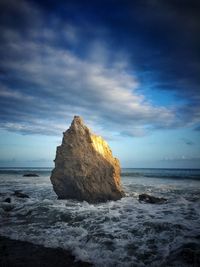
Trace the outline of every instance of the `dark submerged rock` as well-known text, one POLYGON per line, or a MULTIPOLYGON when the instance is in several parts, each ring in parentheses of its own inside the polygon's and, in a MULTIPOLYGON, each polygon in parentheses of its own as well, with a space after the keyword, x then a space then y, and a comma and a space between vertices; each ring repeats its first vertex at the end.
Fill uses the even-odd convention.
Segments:
POLYGON ((166 202, 168 200, 164 198, 161 198, 149 195, 145 193, 144 194, 140 194, 139 197, 139 201, 140 201, 152 204, 162 204, 166 202))
POLYGON ((14 205, 10 203, 6 202, 4 202, 1 204, 1 208, 5 211, 8 212, 14 209, 14 205))
POLYGON ((39 175, 35 173, 27 173, 22 176, 24 177, 39 177, 39 175))
POLYGON ((6 197, 8 198, 4 199, 4 202, 11 203, 11 198, 10 197, 6 197))
POLYGON ((19 190, 15 190, 13 194, 13 196, 20 198, 29 198, 29 196, 27 194, 23 193, 19 190))

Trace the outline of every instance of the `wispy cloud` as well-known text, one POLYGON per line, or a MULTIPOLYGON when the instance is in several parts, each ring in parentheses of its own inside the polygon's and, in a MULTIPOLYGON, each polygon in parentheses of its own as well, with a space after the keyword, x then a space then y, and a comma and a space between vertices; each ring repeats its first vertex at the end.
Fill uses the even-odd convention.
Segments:
POLYGON ((124 124, 137 125, 142 125, 149 124, 162 125, 164 121, 169 123, 173 118, 172 112, 162 107, 155 107, 149 104, 145 97, 137 91, 138 81, 124 69, 118 68, 120 62, 114 62, 112 66, 107 67, 106 65, 83 60, 78 57, 66 49, 56 48, 46 45, 41 45, 32 41, 24 41, 18 39, 13 50, 17 49, 21 46, 21 58, 23 58, 23 64, 18 65, 18 61, 8 60, 0 65, 12 75, 11 79, 17 79, 18 81, 13 90, 11 85, 3 86, 0 90, 0 94, 3 102, 1 107, 2 113, 6 115, 7 123, 1 125, 10 130, 16 130, 25 131, 27 126, 27 131, 37 129, 38 124, 42 126, 47 123, 38 123, 41 121, 47 121, 50 116, 56 122, 53 128, 57 128, 57 119, 64 122, 65 118, 77 113, 84 115, 90 118, 96 117, 102 123, 105 121, 113 127, 120 131, 122 121, 124 124), (4 103, 9 102, 9 109, 12 109, 17 116, 17 118, 8 112, 8 105, 4 105, 4 103), (24 49, 28 50, 30 54, 28 60, 23 53, 24 49), (33 124, 31 121, 33 117, 38 120, 33 124), (45 51, 41 57, 40 54, 43 49, 45 51), (27 121, 30 121, 31 127, 27 125, 27 121), (30 59, 31 54, 34 56, 30 59))
POLYGON ((200 160, 200 158, 198 157, 191 157, 183 155, 182 155, 178 157, 165 157, 161 160, 164 161, 174 162, 177 161, 175 162, 181 161, 185 162, 188 161, 199 162, 200 160))

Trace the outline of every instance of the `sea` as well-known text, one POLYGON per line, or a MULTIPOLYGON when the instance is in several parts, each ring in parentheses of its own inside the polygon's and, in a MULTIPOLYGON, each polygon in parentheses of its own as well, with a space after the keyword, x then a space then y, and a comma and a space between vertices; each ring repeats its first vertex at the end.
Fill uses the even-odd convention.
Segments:
POLYGON ((89 262, 98 267, 104 267, 121 266, 125 267, 144 266, 156 267, 165 266, 191 266, 198 267, 200 260, 200 170, 188 169, 122 169, 121 180, 126 196, 120 200, 96 204, 90 204, 85 201, 81 202, 73 200, 58 200, 53 190, 50 180, 51 168, 0 168, 0 235, 14 239, 27 241, 49 247, 59 247, 69 250, 79 260, 89 262), (165 197, 168 201, 163 204, 152 204, 139 202, 138 195, 145 193, 158 197, 165 197), (20 190, 30 198, 20 198, 13 195, 14 190, 20 190), (23 177, 24 174, 31 172, 37 173, 40 177, 23 177), (12 205, 12 210, 6 212, 3 205, 12 205), (4 203, 5 197, 11 197, 11 204, 4 203))

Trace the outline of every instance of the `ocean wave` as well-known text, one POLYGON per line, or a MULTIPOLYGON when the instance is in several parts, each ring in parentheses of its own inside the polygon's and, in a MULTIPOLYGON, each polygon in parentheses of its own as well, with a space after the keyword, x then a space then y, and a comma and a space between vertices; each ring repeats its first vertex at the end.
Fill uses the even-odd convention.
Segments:
MULTIPOLYGON (((196 180, 200 180, 200 170, 198 169, 146 169, 122 168, 121 175, 122 177, 143 178, 157 178, 178 179, 185 179, 196 180)), ((50 176, 52 169, 53 168, 0 168, 0 175, 19 175, 23 176, 24 174, 31 173, 35 173, 41 176, 43 175, 48 176, 50 176)))
POLYGON ((196 180, 200 180, 200 174, 195 174, 189 175, 185 173, 181 173, 177 174, 176 173, 172 174, 162 173, 163 172, 155 173, 149 173, 143 172, 145 173, 139 172, 122 172, 121 175, 123 177, 130 177, 137 178, 141 177, 148 178, 157 178, 178 179, 185 179, 196 180))
POLYGON ((69 250, 75 255, 77 259, 90 262, 99 267, 125 266, 129 267, 134 266, 171 266, 170 263, 175 261, 175 255, 179 255, 176 261, 177 266, 184 266, 184 262, 181 258, 182 249, 186 243, 198 244, 200 247, 200 242, 199 238, 200 232, 200 182, 196 181, 192 183, 184 182, 179 179, 173 181, 168 179, 164 184, 162 179, 153 180, 150 184, 149 178, 135 179, 125 178, 121 181, 125 184, 126 196, 120 200, 116 201, 109 201, 105 203, 93 204, 71 200, 58 200, 53 190, 48 176, 44 175, 40 177, 24 177, 9 174, 9 179, 5 176, 1 174, 0 185, 0 204, 6 197, 10 196, 14 207, 10 212, 7 212, 0 206, 0 234, 12 238, 31 242, 49 247, 61 247, 69 250), (138 202, 138 194, 146 192, 156 196, 161 196, 168 199, 167 203, 160 205, 147 204, 138 202), (20 190, 30 196, 26 199, 21 199, 12 195, 13 190, 20 190))

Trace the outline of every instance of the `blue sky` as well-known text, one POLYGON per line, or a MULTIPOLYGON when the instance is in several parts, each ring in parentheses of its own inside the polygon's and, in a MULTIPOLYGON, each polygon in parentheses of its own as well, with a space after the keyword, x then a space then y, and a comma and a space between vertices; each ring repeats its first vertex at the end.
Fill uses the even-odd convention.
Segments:
POLYGON ((200 5, 197 0, 135 1, 102 1, 24 1, 2 0, 0 4, 0 58, 0 166, 53 166, 56 147, 61 142, 62 134, 69 126, 74 115, 81 115, 87 124, 94 132, 103 136, 107 140, 116 156, 120 159, 122 167, 155 167, 200 168, 200 96, 199 92, 200 76, 200 59, 199 55, 200 39, 200 5))

